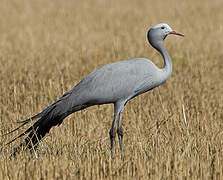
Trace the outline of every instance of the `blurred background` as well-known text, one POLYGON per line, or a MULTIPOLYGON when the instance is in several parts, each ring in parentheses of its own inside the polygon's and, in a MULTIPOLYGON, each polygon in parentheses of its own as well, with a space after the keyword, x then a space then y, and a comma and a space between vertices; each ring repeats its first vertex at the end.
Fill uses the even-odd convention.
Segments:
POLYGON ((157 66, 162 67, 163 63, 162 57, 148 44, 146 35, 149 28, 154 25, 163 22, 168 24, 175 30, 185 34, 184 38, 169 36, 165 41, 165 46, 173 59, 173 72, 171 77, 164 85, 136 98, 127 104, 124 113, 124 140, 125 150, 121 159, 119 150, 111 160, 108 133, 111 125, 113 113, 113 106, 109 105, 92 107, 69 116, 60 127, 53 128, 41 144, 38 150, 39 160, 27 152, 21 153, 17 158, 9 160, 8 156, 13 146, 6 147, 2 146, 14 135, 0 138, 1 153, 0 158, 0 179, 23 179, 31 176, 38 179, 70 179, 74 178, 89 179, 119 178, 136 179, 176 179, 180 178, 203 179, 221 179, 223 175, 222 132, 223 114, 222 110, 223 90, 223 66, 222 62, 223 54, 223 43, 222 39, 223 27, 223 0, 190 0, 184 1, 172 0, 160 1, 144 0, 130 1, 88 0, 84 1, 70 0, 10 0, 1 0, 0 7, 0 122, 1 134, 16 126, 15 122, 29 117, 39 112, 59 98, 62 94, 69 90, 85 76, 97 68, 106 64, 130 58, 145 57, 152 60, 157 66))

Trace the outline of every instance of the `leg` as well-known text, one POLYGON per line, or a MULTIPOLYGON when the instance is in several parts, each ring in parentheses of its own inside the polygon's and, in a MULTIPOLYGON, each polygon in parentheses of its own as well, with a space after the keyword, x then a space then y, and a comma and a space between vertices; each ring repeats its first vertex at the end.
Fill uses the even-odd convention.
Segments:
POLYGON ((121 153, 123 150, 123 136, 122 121, 122 110, 119 114, 118 127, 117 132, 119 140, 119 145, 121 153))
POLYGON ((115 128, 118 115, 119 115, 119 125, 118 129, 120 129, 118 135, 119 135, 119 139, 120 149, 122 149, 122 136, 124 135, 121 135, 122 129, 121 131, 122 121, 122 113, 124 109, 125 102, 117 102, 115 103, 114 104, 114 118, 112 124, 112 126, 109 133, 110 134, 111 148, 111 152, 113 151, 115 144, 115 140, 116 132, 115 128))
POLYGON ((112 124, 112 126, 109 133, 110 135, 111 149, 111 153, 113 151, 115 144, 115 135, 116 135, 115 131, 115 127, 117 118, 117 114, 115 112, 114 114, 114 118, 112 124))

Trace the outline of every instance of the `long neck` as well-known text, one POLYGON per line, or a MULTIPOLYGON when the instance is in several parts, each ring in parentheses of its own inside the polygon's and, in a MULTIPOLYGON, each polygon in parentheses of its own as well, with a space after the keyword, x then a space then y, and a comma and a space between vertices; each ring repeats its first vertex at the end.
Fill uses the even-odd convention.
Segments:
POLYGON ((172 62, 171 58, 168 53, 165 49, 162 42, 161 44, 160 44, 160 45, 155 48, 161 53, 161 54, 164 60, 164 66, 161 70, 163 74, 162 79, 162 81, 166 81, 171 75, 172 71, 172 62))

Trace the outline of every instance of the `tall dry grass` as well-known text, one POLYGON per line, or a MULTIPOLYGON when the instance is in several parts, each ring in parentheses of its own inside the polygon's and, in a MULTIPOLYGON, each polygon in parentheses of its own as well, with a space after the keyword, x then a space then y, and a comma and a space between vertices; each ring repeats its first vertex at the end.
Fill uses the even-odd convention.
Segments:
POLYGON ((169 37, 165 40, 166 47, 173 59, 173 74, 166 84, 134 99, 127 104, 124 113, 124 141, 125 149, 122 160, 118 150, 112 159, 110 155, 108 133, 112 122, 113 110, 113 105, 96 106, 76 113, 66 118, 60 127, 53 128, 43 141, 38 150, 38 158, 24 151, 15 158, 9 159, 9 154, 13 146, 3 147, 4 143, 13 137, 15 134, 0 138, 0 179, 146 179, 223 179, 223 154, 222 150, 223 142, 223 114, 222 110, 223 90, 223 43, 222 39, 223 29, 222 0, 195 0, 182 1, 172 0, 160 1, 145 0, 129 1, 125 0, 119 1, 97 0, 98 1, 47 0, 2 0, 0 8, 0 128, 2 133, 16 126, 15 121, 25 119, 40 111, 59 98, 62 94, 70 89, 86 75, 96 68, 108 63, 135 57, 146 57, 153 60, 160 68, 163 60, 156 51, 147 44, 146 33, 149 27, 160 22, 166 22, 173 28, 185 34, 185 38, 169 37))

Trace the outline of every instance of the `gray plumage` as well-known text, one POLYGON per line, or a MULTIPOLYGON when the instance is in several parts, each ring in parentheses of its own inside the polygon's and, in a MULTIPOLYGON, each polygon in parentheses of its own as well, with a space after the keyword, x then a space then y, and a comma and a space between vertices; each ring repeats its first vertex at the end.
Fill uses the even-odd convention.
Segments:
POLYGON ((66 93, 57 101, 38 114, 28 119, 20 122, 23 123, 17 128, 5 134, 5 135, 13 132, 33 120, 39 119, 23 133, 19 135, 6 144, 9 144, 18 138, 28 134, 24 141, 15 149, 15 153, 24 146, 30 150, 38 145, 39 141, 46 135, 53 126, 60 125, 65 117, 75 112, 94 105, 113 103, 114 105, 114 117, 110 131, 111 151, 114 147, 115 139, 116 130, 115 132, 116 121, 118 120, 117 134, 118 134, 120 150, 123 149, 122 141, 123 137, 122 124, 122 113, 126 104, 129 100, 162 84, 169 78, 172 72, 172 62, 168 52, 164 49, 163 42, 167 35, 172 34, 183 36, 183 35, 174 31, 166 24, 159 24, 154 26, 149 30, 147 35, 149 43, 160 52, 164 60, 164 68, 160 69, 149 60, 144 58, 138 58, 126 60, 106 65, 97 69, 88 75, 82 80, 72 89, 66 93))

